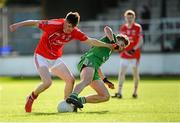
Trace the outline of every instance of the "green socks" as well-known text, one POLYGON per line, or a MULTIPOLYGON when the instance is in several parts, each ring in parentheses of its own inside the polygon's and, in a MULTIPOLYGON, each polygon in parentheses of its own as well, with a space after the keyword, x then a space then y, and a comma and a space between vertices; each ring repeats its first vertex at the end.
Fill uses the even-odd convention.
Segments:
POLYGON ((76 99, 83 104, 87 103, 86 102, 86 98, 84 97, 79 97, 78 99, 78 94, 73 92, 74 93, 71 93, 70 97, 74 99, 76 99))
POLYGON ((78 94, 76 93, 71 93, 70 97, 78 100, 78 94))
POLYGON ((86 102, 86 98, 84 97, 79 97, 78 100, 83 104, 87 103, 86 102))

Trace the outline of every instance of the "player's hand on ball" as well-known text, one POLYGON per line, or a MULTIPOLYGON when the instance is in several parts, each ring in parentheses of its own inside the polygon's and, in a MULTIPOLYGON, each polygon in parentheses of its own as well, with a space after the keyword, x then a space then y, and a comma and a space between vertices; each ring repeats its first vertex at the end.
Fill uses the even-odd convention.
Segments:
POLYGON ((15 32, 18 27, 18 25, 17 24, 13 24, 9 26, 9 28, 11 32, 15 32))

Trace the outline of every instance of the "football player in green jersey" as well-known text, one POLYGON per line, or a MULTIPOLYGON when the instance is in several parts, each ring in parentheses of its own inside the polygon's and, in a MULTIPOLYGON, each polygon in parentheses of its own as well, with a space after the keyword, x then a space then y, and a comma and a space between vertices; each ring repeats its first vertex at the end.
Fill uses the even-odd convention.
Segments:
MULTIPOLYGON (((102 77, 104 77, 104 76, 101 71, 100 68, 101 65, 107 61, 112 53, 112 50, 108 48, 102 47, 93 47, 85 53, 81 58, 80 62, 78 64, 78 69, 80 72, 80 78, 81 82, 75 86, 74 90, 73 91, 70 96, 66 99, 66 102, 74 105, 78 108, 83 108, 83 104, 86 103, 98 103, 108 101, 110 97, 110 95, 106 87, 105 88, 104 81, 107 85, 108 84, 109 87, 112 88, 114 87, 112 83, 109 83, 107 79, 102 77), (89 95, 85 97, 79 97, 78 99, 78 96, 85 87, 87 86, 89 85, 98 93, 94 95, 89 95)), ((106 43, 108 43, 117 45, 119 46, 115 49, 120 52, 129 45, 129 41, 126 35, 115 35, 110 27, 106 26, 104 29, 105 35, 106 36, 99 40, 106 43)))

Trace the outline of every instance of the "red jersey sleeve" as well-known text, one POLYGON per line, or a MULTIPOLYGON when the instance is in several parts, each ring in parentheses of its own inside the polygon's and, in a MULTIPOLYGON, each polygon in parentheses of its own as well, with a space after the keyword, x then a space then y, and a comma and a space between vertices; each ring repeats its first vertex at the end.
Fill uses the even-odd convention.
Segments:
POLYGON ((135 43, 134 47, 135 49, 139 48, 142 43, 143 34, 142 33, 142 27, 140 25, 138 28, 138 32, 137 36, 135 40, 136 40, 135 43))
POLYGON ((58 19, 53 19, 55 20, 41 20, 39 24, 39 28, 46 32, 52 32, 58 29, 61 24, 62 26, 63 22, 64 21, 58 21, 58 19))
POLYGON ((81 31, 77 28, 75 28, 74 35, 74 39, 82 41, 84 41, 88 39, 87 35, 81 31))

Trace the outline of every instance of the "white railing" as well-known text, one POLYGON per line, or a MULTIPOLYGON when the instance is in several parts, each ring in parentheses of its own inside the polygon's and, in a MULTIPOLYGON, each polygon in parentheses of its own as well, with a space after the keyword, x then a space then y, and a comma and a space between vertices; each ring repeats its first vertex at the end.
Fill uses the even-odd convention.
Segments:
MULTIPOLYGON (((167 47, 165 46, 161 46, 164 45, 164 42, 167 42, 171 40, 176 40, 177 36, 175 35, 180 34, 180 18, 166 18, 164 19, 155 19, 147 20, 143 21, 144 24, 148 24, 149 26, 149 30, 143 31, 143 33, 145 36, 145 44, 144 51, 161 51, 163 47, 167 47), (155 48, 154 45, 154 44, 156 44, 155 48)), ((110 20, 108 21, 93 21, 81 22, 80 25, 81 30, 85 32, 90 36, 92 37, 99 38, 103 35, 104 35, 103 31, 103 27, 107 25, 111 27, 114 31, 115 33, 119 33, 119 26, 123 23, 122 19, 121 21, 117 20, 110 20)), ((139 23, 142 23, 142 20, 138 20, 139 23)), ((172 43, 171 41, 170 44, 172 43)), ((172 47, 174 46, 169 46, 172 47)))
MULTIPOLYGON (((143 31, 143 32, 145 36, 145 42, 143 47, 143 51, 161 51, 167 48, 167 47, 171 50, 173 50, 173 48, 178 37, 179 34, 180 36, 180 18, 167 18, 163 19, 153 19, 144 21, 140 20, 137 20, 137 22, 142 23, 149 24, 149 30, 147 31, 143 31)), ((102 21, 92 21, 80 22, 80 24, 79 26, 83 32, 85 32, 88 36, 98 38, 102 37, 104 34, 103 30, 104 26, 108 25, 109 26, 113 29, 115 33, 119 33, 119 26, 125 21, 121 20, 114 20, 104 21, 100 20, 102 21)), ((8 35, 8 23, 10 23, 11 22, 13 18, 9 15, 8 14, 10 10, 9 8, 7 11, 7 8, 3 8, 0 12, 0 47, 2 47, 6 46, 10 44, 12 45, 14 44, 13 39, 12 35, 8 35)), ((32 40, 34 39, 38 41, 37 37, 39 37, 39 32, 32 32, 32 40)), ((24 40, 28 40, 27 39, 23 39, 23 41, 25 42, 24 40)))

